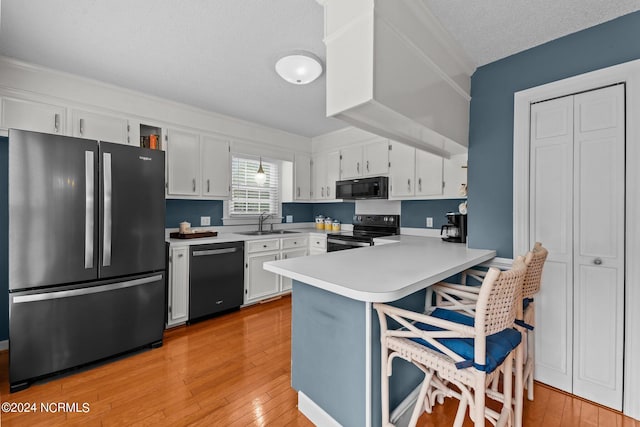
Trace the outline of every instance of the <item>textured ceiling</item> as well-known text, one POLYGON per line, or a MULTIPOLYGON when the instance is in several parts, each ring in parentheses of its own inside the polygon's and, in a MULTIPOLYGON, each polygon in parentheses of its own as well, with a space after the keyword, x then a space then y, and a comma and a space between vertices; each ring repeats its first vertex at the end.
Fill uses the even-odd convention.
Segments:
POLYGON ((423 0, 432 12, 460 44, 477 66, 483 65, 558 38, 613 19, 640 9, 640 0, 423 0))
MULTIPOLYGON (((314 136, 344 127, 343 121, 325 118, 325 75, 309 85, 299 86, 286 83, 275 74, 274 65, 279 56, 291 51, 308 50, 324 60, 323 27, 323 10, 316 0, 1 0, 0 54, 196 106, 305 136, 314 136)), ((553 39, 640 9, 640 0, 423 0, 460 43, 478 66, 553 39)))

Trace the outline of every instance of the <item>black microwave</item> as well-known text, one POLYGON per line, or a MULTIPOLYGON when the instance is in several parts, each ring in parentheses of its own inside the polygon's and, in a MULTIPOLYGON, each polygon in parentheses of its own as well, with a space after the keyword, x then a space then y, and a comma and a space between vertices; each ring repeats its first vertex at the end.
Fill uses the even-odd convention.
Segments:
POLYGON ((336 184, 336 199, 388 199, 388 177, 380 176, 381 177, 376 177, 356 179, 337 181, 336 184))

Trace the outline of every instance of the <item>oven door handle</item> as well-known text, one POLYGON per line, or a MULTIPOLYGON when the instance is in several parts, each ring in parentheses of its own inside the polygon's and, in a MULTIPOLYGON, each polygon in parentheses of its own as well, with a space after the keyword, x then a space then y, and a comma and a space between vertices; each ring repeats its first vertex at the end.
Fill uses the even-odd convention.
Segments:
POLYGON ((344 241, 344 240, 328 238, 326 243, 332 243, 342 245, 351 246, 364 247, 371 246, 371 243, 360 242, 350 241, 344 241))

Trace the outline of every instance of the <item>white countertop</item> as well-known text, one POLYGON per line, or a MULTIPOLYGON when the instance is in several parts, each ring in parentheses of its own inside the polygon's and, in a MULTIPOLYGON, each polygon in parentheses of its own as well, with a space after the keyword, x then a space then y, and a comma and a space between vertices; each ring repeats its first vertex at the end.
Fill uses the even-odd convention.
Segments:
POLYGON ((391 302, 404 297, 466 269, 495 257, 497 251, 491 250, 468 249, 465 244, 444 242, 440 238, 400 235, 381 239, 395 243, 334 252, 325 254, 274 261, 264 262, 264 269, 339 295, 366 302, 391 302))
POLYGON ((216 237, 184 239, 169 238, 165 240, 173 247, 189 246, 193 245, 208 244, 222 243, 238 241, 243 241, 269 239, 275 239, 300 236, 300 234, 308 234, 312 233, 325 235, 330 233, 330 231, 319 230, 309 227, 307 228, 287 228, 288 231, 293 231, 296 233, 291 233, 277 234, 279 233, 258 235, 254 236, 231 232, 219 232, 216 237))

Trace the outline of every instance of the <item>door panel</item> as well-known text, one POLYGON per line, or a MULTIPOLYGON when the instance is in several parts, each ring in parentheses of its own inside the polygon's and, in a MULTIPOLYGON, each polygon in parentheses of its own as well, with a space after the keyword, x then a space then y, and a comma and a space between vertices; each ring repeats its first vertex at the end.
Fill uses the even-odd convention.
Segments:
POLYGON ((97 237, 97 219, 98 201, 96 197, 98 185, 93 171, 97 170, 98 147, 95 141, 11 129, 9 133, 9 290, 92 280, 97 278, 97 252, 93 249, 97 237))
POLYGON ((572 390, 572 349, 573 317, 571 309, 573 296, 571 287, 566 284, 572 283, 572 271, 568 262, 564 261, 551 261, 547 259, 544 269, 542 286, 540 292, 535 297, 536 305, 535 334, 535 372, 537 380, 569 392, 572 390))
POLYGON ((531 199, 530 242, 541 241, 549 250, 540 294, 536 298, 536 379, 601 404, 620 410, 622 405, 622 390, 624 307, 624 212, 625 205, 624 173, 624 86, 620 85, 535 104, 531 108, 531 165, 530 174, 531 199))
POLYGON ((574 214, 575 218, 574 275, 577 279, 574 283, 576 306, 574 313, 574 376, 573 393, 580 396, 618 410, 622 408, 624 302, 624 211, 625 207, 624 170, 624 86, 619 85, 581 94, 575 96, 574 151, 575 197, 574 214))
MULTIPOLYGON (((164 190, 164 151, 153 150, 117 144, 101 143, 100 159, 104 162, 106 153, 111 159, 111 207, 105 204, 100 211, 100 229, 102 233, 100 240, 100 277, 105 278, 165 269, 164 228, 165 209, 164 190), (109 216, 112 223, 109 228, 109 216), (110 251, 110 259, 106 257, 110 251)), ((108 175, 105 170, 101 170, 101 200, 105 200, 108 181, 103 178, 108 175)))
POLYGON ((569 97, 532 105, 531 114, 531 192, 531 234, 530 241, 541 241, 550 251, 545 266, 540 293, 536 297, 536 327, 535 332, 536 358, 535 375, 538 380, 569 392, 572 388, 572 308, 573 304, 572 283, 573 279, 572 250, 573 231, 572 227, 573 183, 572 165, 573 159, 573 102, 569 97))

